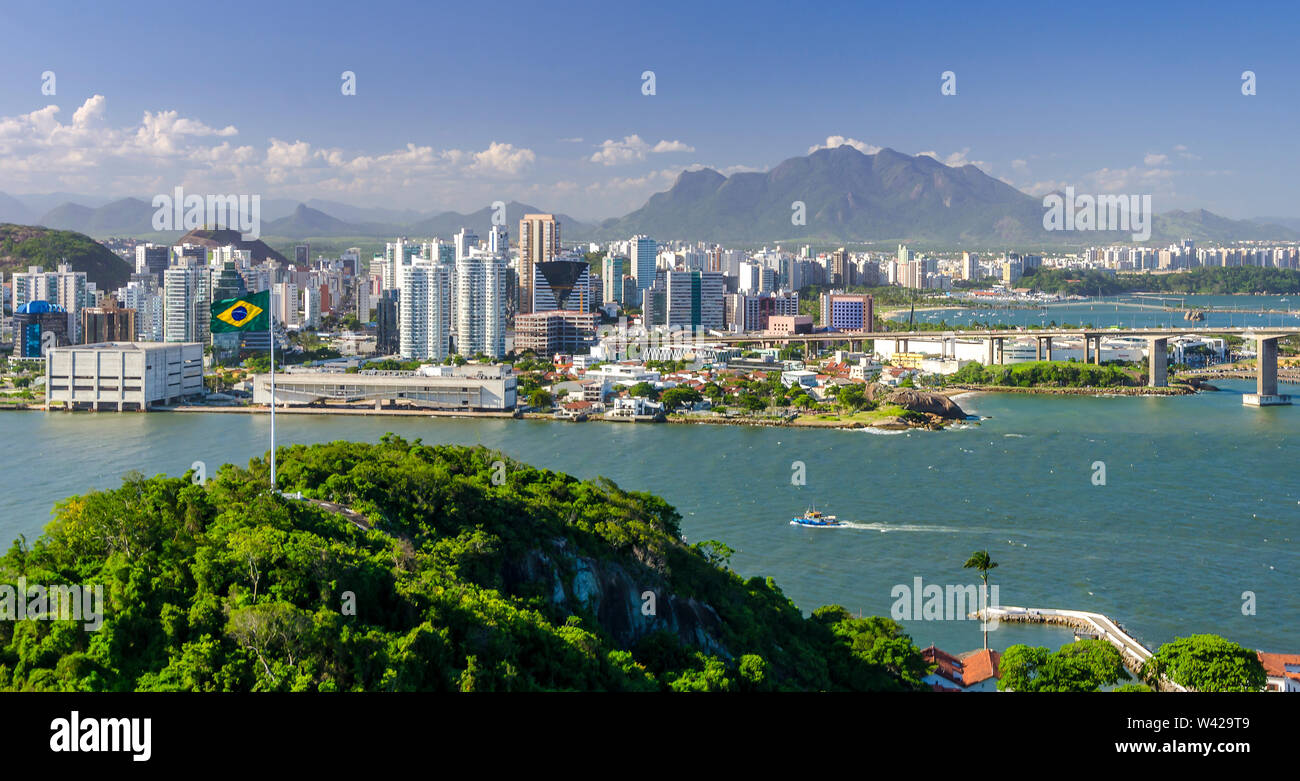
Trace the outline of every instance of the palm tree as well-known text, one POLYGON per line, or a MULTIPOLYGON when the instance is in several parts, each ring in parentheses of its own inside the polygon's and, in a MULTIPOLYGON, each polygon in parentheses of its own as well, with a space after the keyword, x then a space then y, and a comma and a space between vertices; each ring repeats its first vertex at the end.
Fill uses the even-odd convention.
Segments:
MULTIPOLYGON (((999 565, 992 560, 988 550, 974 552, 964 564, 962 568, 972 568, 979 571, 983 582, 984 594, 987 594, 988 582, 988 572, 999 565)), ((987 634, 987 620, 985 616, 983 634, 984 650, 988 651, 987 634)))

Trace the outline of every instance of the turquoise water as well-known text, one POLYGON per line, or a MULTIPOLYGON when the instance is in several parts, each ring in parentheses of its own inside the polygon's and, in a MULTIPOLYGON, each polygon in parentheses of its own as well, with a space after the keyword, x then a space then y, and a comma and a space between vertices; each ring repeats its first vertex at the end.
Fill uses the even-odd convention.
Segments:
MULTIPOLYGON (((1295 469, 1300 407, 1253 409, 1240 405, 1249 382, 1228 382, 1226 392, 1167 398, 1109 398, 984 394, 961 397, 958 402, 983 421, 940 432, 868 433, 862 431, 346 416, 279 416, 276 429, 280 444, 346 439, 376 441, 388 430, 432 443, 484 444, 527 462, 585 477, 606 475, 625 488, 657 492, 679 509, 688 540, 721 539, 736 549, 732 564, 742 575, 769 575, 805 610, 833 602, 867 614, 889 614, 894 585, 978 583, 961 565, 972 551, 987 547, 1000 566, 992 573, 1002 604, 1092 610, 1113 616, 1149 646, 1190 633, 1215 632, 1264 650, 1300 653, 1300 486, 1295 469), (793 527, 787 521, 812 503, 858 527, 818 531, 793 527), (795 460, 806 464, 807 485, 790 484, 795 460), (1242 593, 1256 593, 1257 615, 1242 615, 1242 593), (1106 485, 1092 484, 1096 461, 1105 463, 1106 485)), ((11 455, 26 445, 31 456, 7 459, 0 539, 38 535, 57 498, 115 484, 129 470, 180 475, 195 461, 244 463, 265 451, 269 426, 265 415, 0 412, 0 438, 11 455)), ((908 622, 916 642, 956 652, 980 646, 978 623, 947 620, 908 622)), ((989 635, 994 648, 1025 641, 1056 646, 1070 639, 1061 629, 1004 626, 989 635)))

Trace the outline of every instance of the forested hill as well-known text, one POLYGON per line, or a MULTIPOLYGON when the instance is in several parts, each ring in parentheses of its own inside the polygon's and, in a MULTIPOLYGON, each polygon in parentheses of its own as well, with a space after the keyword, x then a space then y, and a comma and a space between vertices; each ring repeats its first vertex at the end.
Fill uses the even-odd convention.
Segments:
POLYGON ((73 270, 86 272, 88 281, 95 283, 102 290, 112 290, 126 284, 133 267, 108 249, 83 234, 34 226, 0 224, 0 276, 26 270, 30 266, 41 266, 47 271, 56 271, 61 262, 67 261, 73 270))
POLYGON ((247 469, 226 465, 200 485, 184 477, 127 475, 120 488, 65 499, 42 537, 30 545, 17 541, 0 560, 0 583, 105 585, 103 627, 87 632, 78 621, 0 621, 0 690, 780 690, 914 690, 927 667, 910 639, 888 618, 853 619, 842 607, 826 607, 806 619, 769 578, 743 579, 726 567, 730 551, 720 543, 684 544, 676 511, 656 496, 534 468, 482 448, 425 445, 389 434, 378 444, 339 442, 279 449, 281 490, 303 492, 305 501, 270 494, 265 460, 255 458, 247 469), (352 518, 315 504, 312 499, 334 501, 356 513, 352 518))

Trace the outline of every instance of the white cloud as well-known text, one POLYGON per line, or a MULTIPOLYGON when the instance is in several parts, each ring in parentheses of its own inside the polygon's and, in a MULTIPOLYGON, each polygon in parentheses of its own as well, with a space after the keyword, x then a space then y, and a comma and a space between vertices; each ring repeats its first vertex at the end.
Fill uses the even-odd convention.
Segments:
POLYGON ((1061 180, 1043 180, 1018 188, 1029 194, 1037 196, 1055 192, 1063 191, 1069 183, 1061 180))
POLYGON ((96 94, 90 98, 74 113, 73 122, 74 126, 79 127, 84 127, 89 125, 92 121, 102 118, 106 102, 104 96, 96 94))
POLYGON ((191 191, 258 193, 274 190, 278 196, 306 198, 345 194, 366 194, 430 208, 429 197, 457 198, 500 192, 501 180, 519 176, 533 165, 537 157, 532 150, 493 140, 484 150, 436 149, 409 143, 404 147, 376 155, 316 146, 304 139, 268 138, 264 145, 233 143, 239 131, 232 125, 216 125, 169 110, 143 112, 137 123, 116 127, 104 125, 107 100, 96 94, 75 109, 70 125, 60 122, 61 107, 52 105, 18 116, 0 117, 0 190, 27 192, 62 189, 116 196, 145 197, 181 184, 191 191))
POLYGON ((929 156, 951 167, 961 167, 967 165, 973 165, 987 172, 991 169, 991 165, 983 161, 975 160, 970 160, 967 156, 970 151, 970 147, 965 147, 961 151, 952 153, 942 158, 937 152, 931 151, 920 152, 918 155, 929 156))
POLYGON ((468 166, 468 170, 475 173, 516 176, 535 161, 534 151, 527 149, 516 149, 512 144, 492 142, 488 149, 474 154, 472 164, 468 166))
POLYGON ((301 168, 307 165, 318 154, 314 154, 309 143, 301 141, 290 143, 275 138, 271 138, 265 161, 270 168, 301 168))
POLYGON ((1132 167, 1118 169, 1104 168, 1091 172, 1082 177, 1081 184, 1076 184, 1076 191, 1082 192, 1089 188, 1096 193, 1152 193, 1158 191, 1167 192, 1174 172, 1168 169, 1132 167))
POLYGON ((1144 164, 1149 167, 1155 167, 1165 164, 1168 160, 1168 155, 1156 153, 1147 153, 1144 157, 1144 164))
POLYGON ((880 151, 882 147, 874 145, 852 138, 839 135, 828 136, 824 144, 814 145, 808 148, 808 154, 811 154, 821 149, 833 149, 845 145, 851 146, 864 154, 874 154, 880 151))
POLYGON ((601 143, 599 150, 589 158, 591 162, 609 166, 645 160, 648 154, 656 154, 674 152, 695 152, 694 148, 678 140, 669 141, 662 140, 652 146, 635 134, 625 137, 620 141, 608 139, 601 143))
POLYGON ((696 149, 678 140, 669 141, 665 140, 660 140, 650 151, 656 153, 682 152, 693 153, 696 149))

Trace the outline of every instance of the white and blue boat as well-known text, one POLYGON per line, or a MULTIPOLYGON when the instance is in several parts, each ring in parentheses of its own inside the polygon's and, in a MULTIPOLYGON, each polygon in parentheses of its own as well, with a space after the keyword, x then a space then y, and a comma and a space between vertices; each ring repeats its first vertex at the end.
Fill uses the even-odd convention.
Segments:
POLYGON ((802 517, 792 518, 790 522, 792 525, 816 528, 828 528, 843 527, 848 524, 837 520, 836 516, 825 514, 815 509, 807 509, 802 517))

